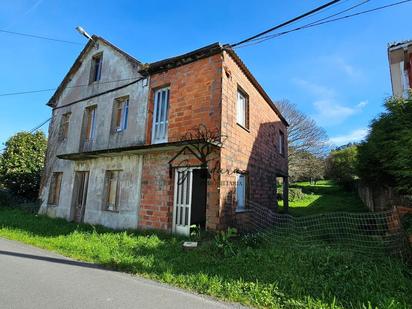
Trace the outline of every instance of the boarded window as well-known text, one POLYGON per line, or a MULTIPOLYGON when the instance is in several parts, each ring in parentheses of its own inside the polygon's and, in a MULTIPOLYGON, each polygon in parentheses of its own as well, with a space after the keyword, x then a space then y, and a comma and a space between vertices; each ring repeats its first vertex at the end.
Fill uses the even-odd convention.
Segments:
POLYGON ((59 201, 61 186, 63 172, 54 172, 52 175, 51 181, 49 189, 48 204, 51 205, 58 205, 59 201))
POLYGON ((243 127, 248 129, 249 127, 249 105, 248 98, 247 94, 240 89, 238 89, 237 94, 237 123, 239 124, 243 127))
POLYGON ((154 109, 153 116, 152 137, 152 143, 158 143, 167 142, 168 136, 168 120, 169 98, 169 87, 157 90, 154 94, 154 109))
POLYGON ((65 140, 68 136, 69 126, 71 113, 69 112, 62 115, 61 120, 60 126, 59 137, 60 140, 65 140))
POLYGON ((119 132, 124 130, 127 128, 128 114, 129 102, 129 98, 127 97, 122 97, 124 98, 119 98, 115 100, 114 107, 114 111, 113 115, 114 119, 114 127, 113 125, 114 132, 119 132))
POLYGON ((104 209, 108 211, 118 211, 119 202, 120 178, 121 171, 119 170, 108 170, 107 172, 106 170, 105 185, 105 192, 104 209))
POLYGON ((281 131, 279 131, 279 135, 278 146, 279 152, 281 155, 285 155, 285 137, 283 132, 281 131))
POLYGON ((95 135, 96 117, 96 106, 92 106, 85 109, 85 117, 84 138, 86 142, 88 142, 94 139, 95 135))
POLYGON ((90 81, 91 83, 97 81, 99 81, 101 78, 102 62, 103 58, 103 54, 101 53, 98 54, 93 56, 92 60, 91 69, 90 81))
POLYGON ((241 211, 246 209, 246 205, 248 188, 248 178, 246 174, 242 174, 238 173, 237 175, 236 173, 236 200, 237 206, 236 210, 241 211))

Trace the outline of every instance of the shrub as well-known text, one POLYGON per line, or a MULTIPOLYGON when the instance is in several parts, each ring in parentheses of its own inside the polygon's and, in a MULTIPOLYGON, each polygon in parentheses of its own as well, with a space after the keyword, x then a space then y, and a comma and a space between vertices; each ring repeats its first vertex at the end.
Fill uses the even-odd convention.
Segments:
POLYGON ((4 152, 0 158, 0 182, 12 193, 33 200, 37 198, 40 183, 41 173, 43 169, 47 143, 45 135, 41 132, 32 133, 24 132, 20 132, 11 137, 6 143, 6 147, 4 152))
POLYGON ((394 97, 388 99, 385 103, 385 111, 377 118, 373 120, 370 126, 370 132, 366 140, 359 146, 358 157, 358 168, 361 179, 367 183, 373 185, 394 187, 401 194, 412 194, 412 158, 411 154, 412 144, 412 96, 407 99, 394 97))
MULTIPOLYGON (((306 194, 304 193, 303 192, 301 188, 296 188, 290 187, 289 190, 289 200, 290 202, 294 202, 299 201, 305 198, 306 194)), ((277 196, 278 200, 283 200, 283 195, 282 188, 278 188, 277 196)))
POLYGON ((227 231, 221 231, 216 234, 214 240, 215 247, 216 247, 219 253, 226 257, 236 255, 235 246, 232 242, 233 238, 237 236, 237 232, 236 228, 232 228, 228 227, 227 231))

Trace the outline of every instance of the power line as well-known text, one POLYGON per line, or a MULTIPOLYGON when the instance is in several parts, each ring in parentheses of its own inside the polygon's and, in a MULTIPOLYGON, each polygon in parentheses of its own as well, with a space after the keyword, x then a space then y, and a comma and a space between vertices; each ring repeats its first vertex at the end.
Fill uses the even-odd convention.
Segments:
POLYGON ((18 32, 10 31, 2 29, 0 29, 0 32, 8 34, 21 36, 26 37, 51 41, 57 42, 70 44, 75 45, 84 45, 84 43, 76 42, 77 41, 72 41, 61 39, 44 36, 35 34, 31 34, 18 32))
MULTIPOLYGON (((42 122, 40 124, 36 126, 32 129, 28 131, 30 134, 33 133, 38 130, 44 125, 49 122, 52 118, 51 117, 42 122)), ((8 147, 5 147, 1 149, 0 148, 0 152, 2 152, 8 147)))
POLYGON ((341 13, 338 13, 302 26, 289 30, 270 35, 261 38, 252 43, 235 47, 238 48, 245 47, 258 44, 270 39, 282 36, 286 34, 300 30, 317 26, 337 21, 369 13, 380 10, 399 5, 412 1, 412 0, 405 0, 401 1, 382 6, 373 8, 368 10, 366 10, 336 18, 332 19, 328 19, 331 17, 337 15, 341 13))
MULTIPOLYGON (((291 31, 300 28, 308 27, 322 21, 327 20, 333 17, 337 16, 354 9, 371 1, 372 0, 364 0, 359 3, 343 10, 333 14, 314 21, 294 29, 290 30, 291 31)), ((274 37, 279 35, 277 34, 273 34, 271 35, 264 36, 253 40, 251 41, 263 41, 264 39, 274 37)), ((285 31, 280 33, 282 33, 282 34, 286 32, 287 33, 289 32, 285 31)))
MULTIPOLYGON (((58 89, 59 88, 45 88, 47 89, 32 90, 16 92, 4 93, 0 94, 0 97, 9 96, 20 95, 38 93, 43 92, 54 91, 58 89)), ((99 84, 104 84, 132 80, 139 79, 142 77, 133 77, 129 78, 114 80, 110 80, 99 82, 99 84)), ((91 85, 89 84, 82 84, 80 85, 68 86, 65 88, 71 88, 86 87, 91 85)))
POLYGON ((44 125, 49 122, 52 118, 51 117, 49 118, 41 123, 41 124, 38 125, 29 131, 29 133, 32 133, 36 131, 42 127, 44 125))
POLYGON ((236 46, 240 45, 257 38, 266 34, 273 31, 290 24, 294 22, 310 15, 332 5, 337 3, 341 1, 342 0, 333 0, 323 5, 305 13, 298 16, 280 24, 253 36, 245 39, 241 41, 230 45, 232 48, 236 46))

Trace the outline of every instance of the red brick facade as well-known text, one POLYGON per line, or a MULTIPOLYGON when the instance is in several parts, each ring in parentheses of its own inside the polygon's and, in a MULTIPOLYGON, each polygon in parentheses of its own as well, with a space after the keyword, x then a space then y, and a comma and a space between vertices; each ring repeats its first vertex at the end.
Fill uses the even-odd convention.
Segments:
MULTIPOLYGON (((279 131, 283 132, 286 140, 287 128, 267 100, 247 76, 237 60, 224 50, 217 54, 150 75, 150 87, 147 129, 147 144, 151 144, 151 130, 155 90, 165 86, 170 87, 168 138, 168 142, 178 141, 191 129, 202 124, 211 129, 217 129, 226 137, 223 147, 215 151, 213 158, 207 165, 212 177, 208 180, 206 217, 208 229, 220 229, 239 224, 246 218, 248 212, 236 213, 236 169, 245 171, 249 178, 249 198, 265 207, 276 207, 276 176, 287 176, 287 154, 280 155, 278 147, 279 131), (249 103, 249 128, 245 129, 236 123, 236 104, 238 87, 247 94, 249 103)), ((144 155, 139 223, 141 228, 171 229, 172 225, 174 178, 173 168, 169 168, 169 162, 180 149, 175 150, 144 155)), ((196 165, 200 163, 194 161, 189 164, 196 165)), ((188 153, 183 157, 191 157, 188 153)))

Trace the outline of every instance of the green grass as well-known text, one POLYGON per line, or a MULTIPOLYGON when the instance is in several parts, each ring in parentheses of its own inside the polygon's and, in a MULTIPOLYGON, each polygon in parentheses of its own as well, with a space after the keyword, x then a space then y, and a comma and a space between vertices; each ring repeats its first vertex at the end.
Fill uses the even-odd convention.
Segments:
POLYGON ((316 246, 300 249, 291 242, 287 245, 282 247, 252 239, 247 241, 243 238, 234 242, 235 255, 229 256, 222 255, 212 240, 202 242, 198 249, 186 253, 181 247, 183 239, 161 233, 127 232, 116 232, 100 227, 70 223, 60 219, 53 219, 28 213, 18 209, 0 208, 0 236, 51 250, 76 259, 100 264, 108 268, 132 273, 224 300, 233 301, 256 307, 285 308, 412 308, 412 272, 397 259, 386 257, 374 259, 343 250, 338 247, 316 246))
MULTIPOLYGON (((305 197, 301 200, 289 202, 289 213, 296 216, 301 216, 312 215, 322 213, 345 211, 348 212, 368 212, 367 208, 363 205, 356 192, 349 192, 345 191, 339 186, 330 181, 323 180, 325 181, 318 181, 316 185, 312 185, 308 182, 301 182, 290 185, 290 187, 302 189, 303 193, 305 193, 305 197)), ((281 207, 283 202, 279 202, 281 207)))

